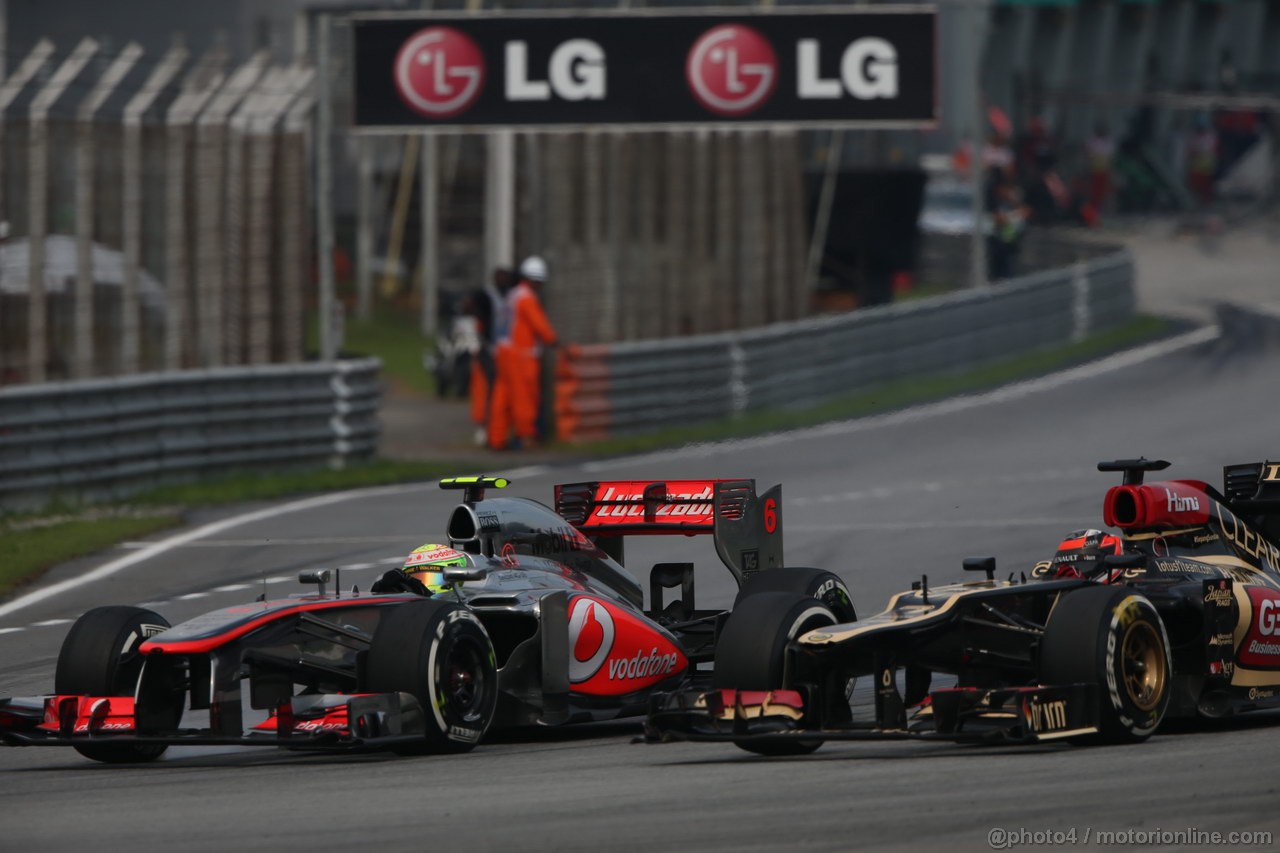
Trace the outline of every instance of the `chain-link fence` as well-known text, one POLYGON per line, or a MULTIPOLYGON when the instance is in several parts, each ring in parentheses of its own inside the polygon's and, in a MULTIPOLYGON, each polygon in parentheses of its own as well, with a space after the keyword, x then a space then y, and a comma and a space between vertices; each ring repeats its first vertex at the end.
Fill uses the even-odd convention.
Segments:
POLYGON ((304 284, 310 279, 308 141, 313 71, 302 67, 271 67, 262 53, 235 67, 218 46, 198 57, 179 47, 151 55, 133 43, 112 54, 88 37, 73 45, 35 44, 0 84, 0 319, 0 384, 118 375, 147 370, 295 361, 302 357, 304 284))

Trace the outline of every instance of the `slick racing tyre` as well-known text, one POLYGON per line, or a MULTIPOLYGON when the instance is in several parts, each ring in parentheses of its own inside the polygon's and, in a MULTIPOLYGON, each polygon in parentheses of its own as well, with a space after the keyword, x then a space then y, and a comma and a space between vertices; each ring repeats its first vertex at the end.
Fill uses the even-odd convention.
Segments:
POLYGON ((832 572, 818 568, 783 567, 758 572, 747 578, 743 583, 735 600, 735 610, 746 597, 764 592, 786 592, 818 599, 829 608, 841 624, 856 621, 856 613, 848 587, 840 577, 832 572))
MULTIPOLYGON (((761 591, 746 596, 732 611, 718 639, 712 681, 716 689, 762 690, 787 688, 786 651, 789 642, 807 631, 838 623, 837 617, 826 605, 810 596, 792 592, 761 591)), ((786 741, 734 741, 742 749, 764 755, 796 755, 812 752, 822 745, 821 739, 786 741)))
POLYGON ((1085 588, 1064 594, 1055 605, 1045 630, 1040 653, 1040 681, 1046 685, 1097 683, 1099 733, 1073 740, 1080 743, 1134 743, 1146 740, 1158 727, 1169 704, 1172 669, 1168 639, 1161 619, 1150 601, 1126 588, 1102 586, 1085 588))
POLYGON ((496 660, 490 637, 474 613, 455 602, 428 600, 396 606, 381 618, 368 651, 364 690, 377 693, 405 692, 413 695, 421 703, 423 718, 422 742, 397 751, 414 754, 467 752, 475 747, 493 720, 498 696, 496 660))
MULTIPOLYGON (((89 610, 74 623, 63 642, 56 665, 54 689, 58 695, 118 696, 134 697, 144 661, 138 649, 144 641, 170 627, 166 619, 149 610, 127 606, 107 606, 89 610)), ((82 755, 93 760, 109 763, 129 763, 153 761, 168 749, 162 744, 103 743, 78 745, 74 748, 82 755)), ((175 697, 173 707, 168 709, 174 728, 179 723, 182 711, 181 700, 175 697)))

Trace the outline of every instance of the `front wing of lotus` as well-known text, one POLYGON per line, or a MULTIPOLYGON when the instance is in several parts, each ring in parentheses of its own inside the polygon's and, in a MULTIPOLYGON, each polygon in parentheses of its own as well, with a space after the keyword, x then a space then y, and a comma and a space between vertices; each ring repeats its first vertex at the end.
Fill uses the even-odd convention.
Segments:
POLYGON ((1076 684, 989 689, 965 687, 932 691, 927 701, 913 709, 905 726, 880 723, 831 723, 822 720, 822 704, 816 688, 764 691, 722 689, 706 692, 688 691, 656 695, 651 702, 643 739, 652 743, 682 740, 715 742, 863 740, 882 739, 928 739, 981 743, 1032 743, 1097 734, 1097 685, 1076 684))

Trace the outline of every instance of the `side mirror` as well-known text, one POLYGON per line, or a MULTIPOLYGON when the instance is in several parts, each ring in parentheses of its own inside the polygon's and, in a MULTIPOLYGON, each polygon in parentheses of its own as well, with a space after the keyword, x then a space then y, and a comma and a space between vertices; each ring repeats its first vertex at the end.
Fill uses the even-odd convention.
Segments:
POLYGON ((487 573, 485 569, 466 566, 456 566, 454 567, 445 567, 443 570, 444 579, 448 582, 455 585, 462 582, 483 580, 487 573))
POLYGON ((986 578, 989 582, 994 579, 994 575, 996 568, 996 557, 969 557, 963 559, 962 565, 965 571, 982 571, 986 573, 986 578))
POLYGON ((1103 558, 1103 565, 1109 568, 1120 568, 1124 569, 1145 567, 1148 559, 1147 555, 1140 553, 1123 553, 1121 554, 1108 555, 1103 558))

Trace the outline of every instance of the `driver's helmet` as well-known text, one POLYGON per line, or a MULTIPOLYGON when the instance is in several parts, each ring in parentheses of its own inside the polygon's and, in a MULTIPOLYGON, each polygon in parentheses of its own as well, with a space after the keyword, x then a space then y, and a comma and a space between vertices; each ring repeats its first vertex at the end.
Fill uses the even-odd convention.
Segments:
POLYGON ((1047 573, 1050 577, 1059 579, 1072 578, 1091 578, 1101 573, 1105 567, 1103 561, 1106 556, 1122 553, 1123 541, 1118 537, 1096 529, 1084 529, 1072 532, 1061 542, 1055 555, 1052 559, 1047 573))
POLYGON ((433 594, 444 591, 448 588, 443 573, 443 568, 470 565, 467 555, 446 545, 430 543, 419 547, 409 555, 401 569, 404 575, 420 582, 433 594))

